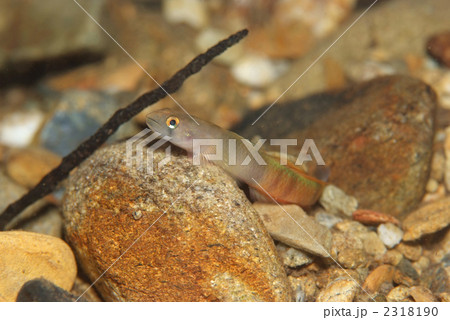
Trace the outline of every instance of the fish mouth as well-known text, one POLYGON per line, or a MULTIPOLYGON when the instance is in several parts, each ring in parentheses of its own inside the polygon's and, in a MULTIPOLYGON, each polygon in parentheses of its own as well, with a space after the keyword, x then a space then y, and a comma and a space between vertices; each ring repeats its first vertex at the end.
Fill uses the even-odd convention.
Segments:
POLYGON ((146 123, 150 130, 160 135, 161 137, 160 136, 161 139, 170 140, 171 138, 171 131, 167 132, 167 128, 163 125, 161 125, 161 123, 154 119, 149 117, 149 118, 146 119, 146 123))
POLYGON ((157 121, 152 118, 147 118, 146 121, 146 125, 147 123, 148 127, 154 131, 156 130, 153 128, 161 128, 161 124, 157 121))

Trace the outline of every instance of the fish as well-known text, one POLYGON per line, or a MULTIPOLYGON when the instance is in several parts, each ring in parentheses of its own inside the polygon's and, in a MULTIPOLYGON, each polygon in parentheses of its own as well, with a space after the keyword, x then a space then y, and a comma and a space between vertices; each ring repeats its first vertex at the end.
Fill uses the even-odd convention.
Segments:
POLYGON ((148 113, 146 117, 146 124, 153 131, 168 139, 170 143, 183 149, 197 158, 197 162, 209 162, 221 168, 234 178, 248 185, 252 197, 257 201, 272 202, 276 201, 280 204, 296 204, 302 207, 310 207, 316 203, 327 183, 307 174, 304 170, 290 161, 286 161, 286 165, 282 164, 279 158, 272 153, 264 152, 260 143, 253 144, 242 136, 209 122, 172 109, 160 109, 148 113), (222 149, 221 156, 219 152, 221 147, 222 149))

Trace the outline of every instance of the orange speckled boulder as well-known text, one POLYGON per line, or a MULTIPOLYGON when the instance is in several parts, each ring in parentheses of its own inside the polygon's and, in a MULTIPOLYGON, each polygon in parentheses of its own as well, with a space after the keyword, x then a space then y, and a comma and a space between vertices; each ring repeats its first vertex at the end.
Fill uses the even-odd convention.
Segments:
MULTIPOLYGON (((126 166, 126 145, 123 143, 101 149, 83 163, 71 177, 64 201, 65 228, 68 241, 74 249, 79 263, 92 281, 108 269, 95 286, 106 301, 292 301, 292 292, 283 268, 280 263, 272 240, 265 229, 259 217, 233 179, 215 166, 194 166, 184 153, 178 150, 172 151, 171 161, 149 175, 145 167, 126 166)), ((154 154, 154 163, 160 162, 166 153, 157 150, 154 154)))

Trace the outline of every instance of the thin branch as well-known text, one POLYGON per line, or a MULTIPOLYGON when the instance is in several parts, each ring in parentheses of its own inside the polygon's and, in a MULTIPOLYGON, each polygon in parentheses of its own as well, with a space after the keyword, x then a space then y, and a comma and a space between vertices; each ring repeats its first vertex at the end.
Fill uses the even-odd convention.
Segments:
POLYGON ((61 164, 49 173, 33 188, 18 200, 8 206, 0 216, 0 230, 4 230, 5 226, 24 209, 39 199, 52 192, 61 181, 67 177, 71 170, 77 166, 103 144, 121 125, 129 120, 144 109, 160 100, 169 94, 176 92, 187 78, 198 72, 214 58, 238 42, 248 34, 248 30, 244 29, 232 35, 209 49, 204 53, 197 56, 183 68, 178 71, 168 80, 163 83, 162 86, 142 95, 126 107, 116 111, 106 123, 100 128, 87 140, 81 144, 73 151, 62 159, 61 164))

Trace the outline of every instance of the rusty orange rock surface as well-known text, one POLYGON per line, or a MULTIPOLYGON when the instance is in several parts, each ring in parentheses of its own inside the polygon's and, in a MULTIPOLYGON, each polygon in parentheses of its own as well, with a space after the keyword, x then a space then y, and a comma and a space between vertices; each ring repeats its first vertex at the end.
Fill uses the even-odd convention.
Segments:
MULTIPOLYGON (((231 178, 215 166, 193 166, 188 158, 180 151, 173 152, 170 162, 149 175, 145 167, 126 167, 126 148, 124 143, 99 150, 90 158, 84 162, 71 178, 64 202, 65 227, 68 241, 72 245, 81 266, 93 282, 105 271, 107 272, 95 284, 103 299, 112 301, 292 301, 292 292, 283 268, 280 263, 273 242, 250 203, 231 178)), ((156 151, 154 155, 155 163, 163 159, 164 152, 156 151)))

